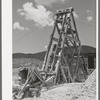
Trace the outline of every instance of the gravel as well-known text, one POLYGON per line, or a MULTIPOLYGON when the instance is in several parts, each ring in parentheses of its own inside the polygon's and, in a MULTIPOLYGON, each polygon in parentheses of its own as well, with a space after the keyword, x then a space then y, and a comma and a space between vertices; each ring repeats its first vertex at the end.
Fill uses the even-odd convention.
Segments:
POLYGON ((47 90, 45 89, 41 91, 41 95, 38 97, 28 98, 22 99, 25 100, 96 100, 96 70, 93 71, 93 72, 84 83, 68 83, 59 85, 52 87, 51 88, 47 90))

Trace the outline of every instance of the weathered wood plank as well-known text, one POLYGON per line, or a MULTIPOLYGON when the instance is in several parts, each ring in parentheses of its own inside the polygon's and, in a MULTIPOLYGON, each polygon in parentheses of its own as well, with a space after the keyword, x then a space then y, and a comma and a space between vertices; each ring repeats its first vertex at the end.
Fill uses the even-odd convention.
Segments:
POLYGON ((66 76, 63 68, 61 68, 61 71, 64 79, 66 83, 68 82, 66 76))

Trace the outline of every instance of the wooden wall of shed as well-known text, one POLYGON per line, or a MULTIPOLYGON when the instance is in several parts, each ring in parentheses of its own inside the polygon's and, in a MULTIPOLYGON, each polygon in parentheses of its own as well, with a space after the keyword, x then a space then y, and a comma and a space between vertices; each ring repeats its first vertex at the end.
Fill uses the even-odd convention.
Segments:
POLYGON ((89 69, 95 69, 96 67, 96 57, 93 56, 94 64, 93 63, 93 68, 90 67, 92 66, 89 66, 89 61, 88 57, 89 56, 85 57, 85 62, 88 68, 89 69))

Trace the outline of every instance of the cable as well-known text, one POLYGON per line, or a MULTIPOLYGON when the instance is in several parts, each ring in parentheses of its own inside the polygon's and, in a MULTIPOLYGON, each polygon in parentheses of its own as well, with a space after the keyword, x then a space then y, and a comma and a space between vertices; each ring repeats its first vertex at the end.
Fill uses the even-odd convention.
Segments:
POLYGON ((27 36, 32 32, 36 30, 35 29, 33 30, 32 30, 29 32, 25 34, 21 37, 15 41, 14 41, 13 45, 19 41, 23 38, 27 36))
MULTIPOLYGON (((37 26, 36 28, 27 33, 15 41, 14 41, 13 45, 17 43, 17 42, 21 40, 32 33, 34 31, 38 30, 37 26)), ((91 27, 95 27, 93 28, 97 27, 89 24, 87 24, 82 21, 76 20, 76 21, 86 25, 91 27)), ((46 19, 46 21, 40 25, 38 26, 41 26, 45 24, 46 22, 51 20, 53 18, 48 19, 50 20, 46 19)))
MULTIPOLYGON (((14 41, 13 45, 17 43, 17 42, 21 40, 32 33, 34 31, 38 30, 39 28, 37 26, 36 28, 32 30, 29 32, 28 32, 24 35, 15 41, 14 41)), ((48 19, 50 20, 46 19, 46 21, 40 25, 38 26, 41 26, 45 24, 46 22, 51 20, 53 18, 48 19)))

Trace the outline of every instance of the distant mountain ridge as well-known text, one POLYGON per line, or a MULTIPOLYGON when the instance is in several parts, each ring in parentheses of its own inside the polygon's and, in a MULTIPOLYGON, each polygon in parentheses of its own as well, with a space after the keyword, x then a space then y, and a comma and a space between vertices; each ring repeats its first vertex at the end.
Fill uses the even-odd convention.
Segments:
POLYGON ((27 54, 21 53, 14 53, 13 55, 13 59, 24 58, 33 58, 38 59, 43 61, 44 59, 44 58, 46 51, 41 52, 32 54, 31 53, 27 54))
MULTIPOLYGON (((43 61, 46 53, 46 51, 41 52, 32 54, 31 53, 27 54, 21 53, 14 53, 13 55, 13 59, 24 58, 33 58, 38 59, 42 61, 43 61)), ((95 48, 91 46, 82 45, 83 52, 86 54, 92 53, 96 53, 96 48, 95 48)))

